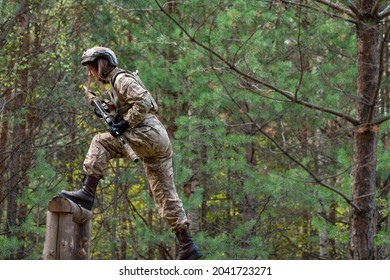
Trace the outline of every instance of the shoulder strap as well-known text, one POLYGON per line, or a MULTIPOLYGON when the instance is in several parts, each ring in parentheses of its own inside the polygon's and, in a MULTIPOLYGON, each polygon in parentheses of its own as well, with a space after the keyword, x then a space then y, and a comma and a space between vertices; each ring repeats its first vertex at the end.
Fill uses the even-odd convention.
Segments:
POLYGON ((127 71, 120 69, 116 72, 110 80, 110 90, 111 98, 115 106, 116 113, 117 117, 119 120, 123 119, 123 110, 121 110, 121 107, 117 92, 115 89, 114 84, 115 86, 115 81, 118 75, 123 73, 127 73, 127 71))
POLYGON ((110 80, 110 84, 113 89, 114 87, 114 86, 116 79, 119 74, 128 73, 130 72, 127 71, 122 69, 118 69, 118 71, 114 74, 110 80))

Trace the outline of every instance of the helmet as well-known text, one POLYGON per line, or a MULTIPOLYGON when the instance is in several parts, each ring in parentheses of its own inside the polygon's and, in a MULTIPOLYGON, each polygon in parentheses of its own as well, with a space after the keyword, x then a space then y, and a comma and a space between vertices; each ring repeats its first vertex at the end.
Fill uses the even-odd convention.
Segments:
POLYGON ((106 58, 112 66, 117 66, 118 62, 115 54, 111 49, 104 47, 95 47, 85 51, 82 55, 81 60, 82 65, 85 65, 86 63, 95 61, 97 58, 102 57, 106 58))

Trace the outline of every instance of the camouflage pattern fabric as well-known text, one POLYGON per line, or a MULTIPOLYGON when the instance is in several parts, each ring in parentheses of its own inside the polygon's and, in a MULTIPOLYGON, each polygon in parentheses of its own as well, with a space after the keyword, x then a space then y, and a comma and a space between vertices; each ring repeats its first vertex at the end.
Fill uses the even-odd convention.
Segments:
MULTIPOLYGON (((128 109, 123 114, 124 119, 129 122, 131 127, 122 135, 129 140, 131 148, 136 152, 143 162, 144 169, 152 192, 155 203, 159 213, 169 224, 173 232, 179 231, 183 228, 188 226, 188 220, 181 201, 177 193, 173 178, 172 156, 173 154, 170 140, 165 128, 155 115, 157 109, 157 105, 150 94, 143 86, 142 82, 138 81, 128 74, 119 74, 115 82, 115 87, 121 106, 125 107, 129 104, 128 109)), ((128 157, 121 143, 108 132, 96 135, 93 139, 83 165, 85 174, 101 178, 103 177, 108 167, 108 162, 110 159, 128 157)))

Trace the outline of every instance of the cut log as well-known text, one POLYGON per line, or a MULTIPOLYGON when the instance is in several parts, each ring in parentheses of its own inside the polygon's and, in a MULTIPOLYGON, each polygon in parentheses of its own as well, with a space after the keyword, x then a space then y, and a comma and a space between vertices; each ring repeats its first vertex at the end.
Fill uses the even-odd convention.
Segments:
POLYGON ((46 260, 85 260, 89 258, 90 232, 91 228, 92 212, 69 200, 60 196, 56 196, 50 200, 48 207, 46 225, 45 244, 44 242, 43 259, 46 260))

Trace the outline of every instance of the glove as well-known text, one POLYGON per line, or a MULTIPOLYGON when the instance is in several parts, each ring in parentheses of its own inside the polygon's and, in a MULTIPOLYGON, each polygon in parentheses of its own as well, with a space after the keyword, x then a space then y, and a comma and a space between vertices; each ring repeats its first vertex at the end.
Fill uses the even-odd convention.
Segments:
POLYGON ((86 97, 88 103, 91 104, 92 104, 92 100, 98 100, 98 99, 95 92, 94 92, 90 90, 89 91, 85 93, 85 97, 86 97))
POLYGON ((110 132, 114 137, 122 135, 130 126, 129 125, 125 120, 123 120, 117 123, 114 123, 110 128, 110 132))

